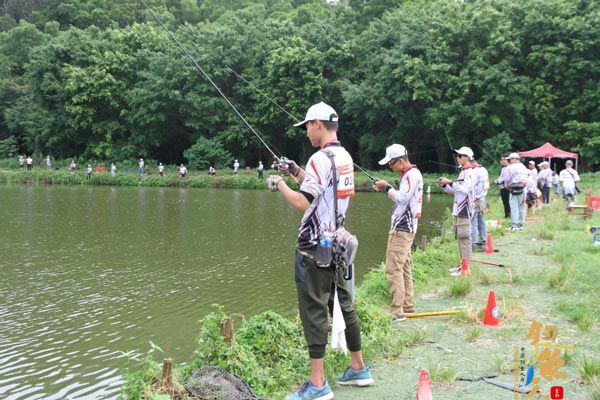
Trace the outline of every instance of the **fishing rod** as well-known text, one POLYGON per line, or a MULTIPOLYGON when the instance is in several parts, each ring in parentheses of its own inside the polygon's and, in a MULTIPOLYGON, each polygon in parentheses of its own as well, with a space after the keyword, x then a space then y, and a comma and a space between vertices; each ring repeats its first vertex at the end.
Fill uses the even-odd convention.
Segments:
POLYGON ((356 167, 362 172, 369 178, 374 182, 379 181, 377 180, 381 180, 380 179, 369 174, 366 170, 361 167, 356 163, 353 163, 355 167, 356 167))
MULTIPOLYGON (((277 155, 269 146, 261 136, 251 125, 238 109, 233 104, 204 70, 197 62, 183 45, 179 41, 176 37, 164 24, 158 16, 148 5, 145 0, 141 0, 146 9, 148 10, 164 30, 180 48, 202 74, 208 82, 212 85, 231 108, 263 145, 281 165, 286 164, 287 159, 285 157, 277 155)), ((294 176, 290 175, 291 179, 297 183, 297 180, 294 176)))

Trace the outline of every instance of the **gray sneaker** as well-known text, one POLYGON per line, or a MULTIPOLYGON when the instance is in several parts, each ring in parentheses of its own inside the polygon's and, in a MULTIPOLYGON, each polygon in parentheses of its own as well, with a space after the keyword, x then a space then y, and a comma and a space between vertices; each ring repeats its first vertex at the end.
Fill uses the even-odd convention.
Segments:
POLYGON ((401 322, 406 320, 406 316, 403 314, 398 314, 393 318, 392 322, 401 322))
POLYGON ((369 369, 366 365, 362 370, 356 371, 349 367, 346 370, 341 376, 337 378, 337 382, 341 385, 345 385, 366 386, 371 385, 374 381, 369 369))

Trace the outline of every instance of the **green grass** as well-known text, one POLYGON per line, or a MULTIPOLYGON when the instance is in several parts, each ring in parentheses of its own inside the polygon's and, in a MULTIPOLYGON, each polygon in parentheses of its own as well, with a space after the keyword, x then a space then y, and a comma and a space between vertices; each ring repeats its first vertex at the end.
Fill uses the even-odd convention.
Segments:
POLYGON ((559 269, 550 274, 548 278, 548 281, 550 288, 555 289, 561 292, 566 292, 572 277, 573 272, 572 267, 562 264, 559 269))
POLYGON ((474 285, 474 280, 470 277, 463 277, 461 276, 450 284, 449 288, 450 292, 450 296, 456 298, 460 297, 464 297, 469 294, 472 290, 474 285))
POLYGON ((429 374, 431 381, 447 385, 452 385, 455 381, 458 375, 457 371, 452 365, 448 365, 436 364, 428 368, 429 374))
POLYGON ((468 326, 465 330, 466 334, 466 338, 467 342, 476 342, 480 337, 482 332, 481 328, 480 328, 476 326, 468 326))
POLYGON ((600 376, 600 360, 596 358, 588 358, 587 355, 584 355, 581 365, 580 370, 580 375, 581 379, 584 383, 589 384, 597 381, 600 376))

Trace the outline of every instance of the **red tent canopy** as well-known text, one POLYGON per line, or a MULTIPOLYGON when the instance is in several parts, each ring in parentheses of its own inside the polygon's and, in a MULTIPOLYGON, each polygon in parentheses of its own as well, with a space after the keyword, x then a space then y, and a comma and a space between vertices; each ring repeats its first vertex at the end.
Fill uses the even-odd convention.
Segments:
POLYGON ((578 159, 578 154, 565 151, 557 148, 548 142, 545 143, 545 144, 537 148, 527 151, 518 152, 521 157, 539 158, 571 158, 578 159))

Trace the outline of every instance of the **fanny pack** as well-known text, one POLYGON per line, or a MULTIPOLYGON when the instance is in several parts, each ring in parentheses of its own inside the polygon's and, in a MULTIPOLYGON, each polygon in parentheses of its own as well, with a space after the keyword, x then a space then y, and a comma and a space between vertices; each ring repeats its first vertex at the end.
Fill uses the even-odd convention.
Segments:
POLYGON ((509 186, 510 192, 513 194, 518 195, 523 193, 525 188, 525 185, 519 184, 512 184, 510 185, 509 186))

